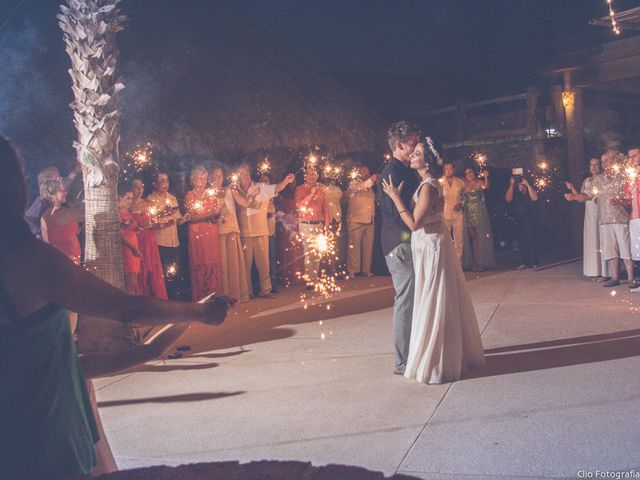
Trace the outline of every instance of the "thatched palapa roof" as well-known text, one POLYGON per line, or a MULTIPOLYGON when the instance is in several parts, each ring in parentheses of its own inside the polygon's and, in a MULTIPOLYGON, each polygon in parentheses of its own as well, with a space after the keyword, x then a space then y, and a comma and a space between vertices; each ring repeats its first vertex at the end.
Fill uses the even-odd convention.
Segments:
POLYGON ((123 142, 126 147, 136 142, 150 141, 155 149, 180 154, 205 154, 209 152, 249 152, 257 149, 296 148, 321 144, 334 153, 375 149, 384 143, 384 127, 364 105, 333 79, 289 52, 279 40, 238 9, 220 2, 155 0, 131 3, 129 28, 121 35, 120 45, 123 72, 127 88, 124 93, 123 142))

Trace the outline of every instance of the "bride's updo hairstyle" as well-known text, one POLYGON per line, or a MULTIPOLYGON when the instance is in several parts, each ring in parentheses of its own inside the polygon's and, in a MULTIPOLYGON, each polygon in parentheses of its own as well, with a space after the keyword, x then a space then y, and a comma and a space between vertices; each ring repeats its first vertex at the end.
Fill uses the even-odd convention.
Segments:
POLYGON ((426 136, 419 141, 424 146, 424 158, 429 171, 433 177, 438 178, 442 175, 443 163, 444 163, 440 153, 441 148, 432 137, 426 136))

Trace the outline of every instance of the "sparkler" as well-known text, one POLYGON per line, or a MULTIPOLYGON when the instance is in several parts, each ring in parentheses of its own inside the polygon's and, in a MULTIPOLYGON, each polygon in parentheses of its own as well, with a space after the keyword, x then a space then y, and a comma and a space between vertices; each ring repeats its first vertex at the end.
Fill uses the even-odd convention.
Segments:
POLYGON ((480 170, 484 170, 486 168, 487 160, 488 159, 486 154, 478 152, 474 152, 476 153, 471 154, 471 157, 475 163, 479 166, 480 170))
POLYGON ((143 146, 137 145, 135 151, 125 154, 126 161, 121 173, 124 180, 126 182, 130 181, 133 176, 151 168, 152 169, 158 169, 153 159, 153 151, 150 143, 148 143, 143 146))
MULTIPOLYGON (((298 240, 306 243, 309 251, 305 252, 305 256, 315 259, 320 259, 321 262, 327 264, 328 268, 321 268, 316 279, 313 283, 313 294, 326 299, 330 298, 332 294, 341 291, 340 287, 337 283, 337 275, 344 272, 330 272, 334 260, 338 260, 336 253, 336 237, 334 233, 330 231, 320 231, 305 239, 298 237, 298 240)), ((307 293, 302 293, 300 299, 306 309, 308 305, 307 293)), ((306 281, 311 280, 305 275, 300 276, 306 281)), ((305 258, 305 262, 309 262, 309 258, 305 258)))
POLYGON ((271 171, 271 164, 267 157, 265 157, 260 163, 258 166, 257 170, 261 175, 265 174, 269 174, 271 171))
POLYGON ((357 180, 359 177, 359 170, 357 167, 353 167, 355 168, 352 168, 349 174, 349 178, 353 181, 357 180))
POLYGON ((167 269, 166 274, 167 278, 175 278, 177 274, 177 267, 176 263, 172 263, 167 266, 167 269))

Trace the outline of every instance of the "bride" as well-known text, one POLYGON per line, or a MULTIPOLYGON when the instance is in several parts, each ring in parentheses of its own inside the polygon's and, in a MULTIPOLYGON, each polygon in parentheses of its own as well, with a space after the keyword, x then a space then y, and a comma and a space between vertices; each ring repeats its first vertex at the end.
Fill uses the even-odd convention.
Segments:
POLYGON ((456 253, 453 240, 446 230, 442 217, 444 205, 441 185, 433 176, 438 154, 431 140, 428 136, 424 142, 418 143, 412 156, 410 166, 420 174, 421 182, 413 197, 413 214, 403 202, 400 195, 404 182, 395 187, 391 178, 382 180, 383 190, 394 202, 404 222, 412 231, 411 244, 415 277, 414 303, 409 352, 405 376, 424 383, 437 384, 458 380, 463 372, 484 365, 484 353, 474 309, 456 253))

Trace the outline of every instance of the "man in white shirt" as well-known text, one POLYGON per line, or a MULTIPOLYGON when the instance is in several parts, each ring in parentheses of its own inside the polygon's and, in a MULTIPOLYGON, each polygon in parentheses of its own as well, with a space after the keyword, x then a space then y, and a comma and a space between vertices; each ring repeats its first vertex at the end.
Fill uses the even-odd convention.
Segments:
POLYGON ((167 292, 170 298, 176 298, 184 274, 181 267, 181 254, 177 226, 189 221, 189 215, 181 216, 178 202, 175 196, 168 192, 169 186, 169 179, 167 173, 161 172, 152 181, 154 191, 146 197, 153 211, 152 217, 154 221, 153 229, 156 235, 162 264, 167 286, 167 292))
POLYGON ((363 166, 358 169, 358 176, 350 182, 346 194, 348 203, 347 208, 348 249, 347 270, 350 277, 360 275, 369 277, 374 275, 371 271, 374 234, 375 194, 373 187, 377 180, 377 175, 371 175, 368 167, 363 166))
POLYGON ((454 176, 455 170, 453 162, 445 162, 443 168, 443 175, 441 183, 443 187, 444 198, 445 202, 443 218, 448 231, 450 232, 454 240, 459 260, 462 256, 463 248, 463 238, 464 218, 462 208, 462 193, 464 189, 464 182, 461 178, 454 176))
POLYGON ((251 170, 248 164, 244 163, 237 170, 239 181, 237 187, 239 192, 249 203, 248 207, 237 204, 238 221, 240 229, 240 235, 244 253, 246 275, 250 285, 250 291, 253 291, 251 283, 251 271, 254 260, 258 271, 260 286, 259 296, 263 298, 274 298, 270 276, 269 257, 269 233, 268 216, 269 200, 273 198, 289 184, 295 181, 295 175, 289 174, 278 184, 255 183, 251 177, 251 170))

